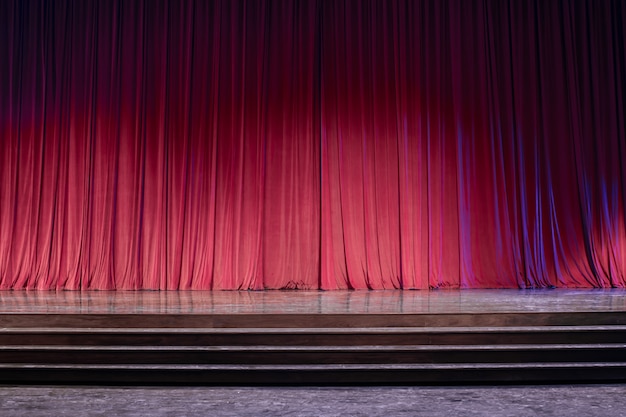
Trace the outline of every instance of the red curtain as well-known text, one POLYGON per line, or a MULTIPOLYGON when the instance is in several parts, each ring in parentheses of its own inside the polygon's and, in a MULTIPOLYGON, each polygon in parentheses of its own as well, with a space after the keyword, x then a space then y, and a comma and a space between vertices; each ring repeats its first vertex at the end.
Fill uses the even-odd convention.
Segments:
POLYGON ((0 289, 304 289, 626 287, 626 125, 626 7, 622 1, 377 0, 333 1, 223 1, 1 0, 0 9, 0 289))

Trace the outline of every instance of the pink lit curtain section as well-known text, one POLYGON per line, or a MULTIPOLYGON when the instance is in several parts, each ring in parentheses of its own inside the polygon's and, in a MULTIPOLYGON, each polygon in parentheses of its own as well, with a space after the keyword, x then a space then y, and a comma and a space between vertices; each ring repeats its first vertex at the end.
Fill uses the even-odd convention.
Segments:
POLYGON ((626 135, 624 101, 626 97, 626 5, 620 1, 386 1, 153 1, 58 1, 0 0, 0 289, 362 289, 626 287, 626 135))

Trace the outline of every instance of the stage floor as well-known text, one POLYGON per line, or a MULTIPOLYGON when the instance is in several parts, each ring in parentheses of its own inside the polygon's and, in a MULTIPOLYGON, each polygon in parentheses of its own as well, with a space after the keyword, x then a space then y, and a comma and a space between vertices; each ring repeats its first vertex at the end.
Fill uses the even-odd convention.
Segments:
POLYGON ((550 290, 449 290, 425 291, 193 291, 0 291, 0 314, 26 313, 81 314, 309 314, 447 314, 545 312, 617 312, 626 311, 626 289, 554 289, 550 290))
POLYGON ((548 383, 581 382, 622 382, 626 380, 626 291, 622 290, 554 290, 347 291, 261 291, 257 292, 145 291, 8 291, 0 292, 0 383, 37 383, 231 385, 297 385, 521 383, 531 381, 548 383))

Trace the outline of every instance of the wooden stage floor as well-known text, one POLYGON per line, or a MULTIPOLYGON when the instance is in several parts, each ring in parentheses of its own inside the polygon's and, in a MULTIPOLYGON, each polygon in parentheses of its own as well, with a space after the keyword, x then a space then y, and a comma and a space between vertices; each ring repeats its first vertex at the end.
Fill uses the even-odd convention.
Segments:
POLYGON ((50 313, 61 314, 296 314, 423 314, 531 312, 615 312, 626 311, 626 290, 618 289, 556 289, 552 290, 480 290, 386 291, 84 291, 0 291, 0 314, 50 313))
POLYGON ((105 292, 0 291, 0 383, 22 384, 251 385, 313 385, 416 384, 626 382, 626 290, 448 290, 444 291, 271 291, 260 292, 142 291, 105 292))

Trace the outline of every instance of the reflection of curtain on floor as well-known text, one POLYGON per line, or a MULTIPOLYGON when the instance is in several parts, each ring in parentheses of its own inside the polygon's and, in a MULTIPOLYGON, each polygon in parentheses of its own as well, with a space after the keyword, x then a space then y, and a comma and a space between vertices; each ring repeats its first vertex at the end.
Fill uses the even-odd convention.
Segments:
POLYGON ((624 121, 626 92, 626 7, 622 1, 213 1, 55 1, 7 0, 0 3, 0 288, 186 289, 512 287, 623 287, 626 283, 626 134, 624 121))

